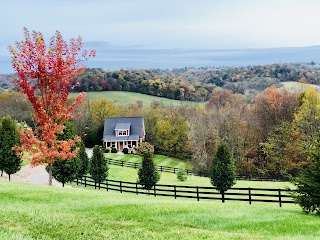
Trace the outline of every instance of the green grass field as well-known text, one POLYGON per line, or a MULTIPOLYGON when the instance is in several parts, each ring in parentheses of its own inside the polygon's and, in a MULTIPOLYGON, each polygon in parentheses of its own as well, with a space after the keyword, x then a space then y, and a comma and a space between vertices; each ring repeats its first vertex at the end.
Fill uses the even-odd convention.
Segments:
POLYGON ((128 194, 111 191, 74 188, 59 188, 10 182, 0 181, 0 239, 10 240, 25 239, 23 240, 37 239, 146 239, 276 239, 282 240, 319 239, 320 233, 320 218, 312 214, 308 215, 304 214, 298 206, 292 205, 286 205, 281 209, 276 204, 258 203, 250 206, 246 203, 238 202, 227 202, 223 204, 217 201, 197 201, 185 199, 177 199, 128 194))
MULTIPOLYGON (((122 105, 133 104, 140 100, 143 101, 143 106, 147 108, 151 106, 152 101, 159 101, 165 106, 172 106, 189 105, 187 106, 198 104, 202 104, 204 103, 199 103, 187 101, 174 100, 165 98, 159 97, 143 94, 130 92, 114 91, 107 91, 103 92, 88 92, 87 95, 87 99, 91 100, 92 101, 100 99, 108 99, 112 101, 116 104, 122 105)), ((70 93, 69 97, 75 97, 79 94, 77 93, 70 93)))
POLYGON ((302 92, 306 90, 309 87, 313 87, 317 89, 318 90, 320 90, 320 86, 313 84, 308 84, 291 81, 287 81, 289 82, 282 82, 282 83, 284 86, 284 88, 292 91, 302 92))
MULTIPOLYGON (((164 172, 162 172, 159 184, 168 184, 196 186, 201 186, 205 187, 207 186, 211 187, 210 179, 206 177, 202 177, 189 175, 188 176, 187 180, 182 182, 178 180, 176 174, 164 172)), ((137 175, 138 169, 131 168, 111 165, 109 165, 110 169, 109 170, 109 174, 108 178, 112 180, 117 180, 135 182, 137 181, 137 175)), ((239 180, 233 187, 246 188, 250 187, 253 188, 281 188, 283 189, 287 187, 293 188, 292 184, 288 182, 283 182, 261 181, 247 181, 239 180)))
MULTIPOLYGON (((187 169, 191 169, 191 165, 180 160, 175 158, 162 155, 159 155, 155 154, 154 156, 154 160, 157 165, 160 166, 174 167, 178 168, 182 166, 183 166, 187 169)), ((105 156, 105 157, 113 159, 122 161, 131 162, 141 163, 142 159, 141 156, 130 154, 123 155, 123 154, 106 153, 105 156)))

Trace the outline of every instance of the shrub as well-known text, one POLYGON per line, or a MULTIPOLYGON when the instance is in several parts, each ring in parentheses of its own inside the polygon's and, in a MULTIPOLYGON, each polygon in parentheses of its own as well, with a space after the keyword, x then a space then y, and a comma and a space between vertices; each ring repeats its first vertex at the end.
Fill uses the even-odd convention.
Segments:
POLYGON ((117 153, 117 149, 113 147, 111 149, 111 153, 117 153))
POLYGON ((105 153, 109 153, 110 152, 110 148, 108 147, 107 146, 104 150, 105 153))
POLYGON ((123 151, 124 154, 128 154, 129 150, 128 148, 124 148, 123 151))
POLYGON ((177 173, 177 179, 180 181, 186 181, 187 179, 187 172, 185 168, 184 167, 180 167, 177 173))

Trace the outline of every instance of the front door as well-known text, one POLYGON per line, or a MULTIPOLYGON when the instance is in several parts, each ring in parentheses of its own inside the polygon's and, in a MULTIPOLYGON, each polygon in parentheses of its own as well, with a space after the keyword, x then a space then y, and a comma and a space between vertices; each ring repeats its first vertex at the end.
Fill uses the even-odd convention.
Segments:
POLYGON ((123 149, 123 142, 119 142, 119 151, 122 151, 123 149))

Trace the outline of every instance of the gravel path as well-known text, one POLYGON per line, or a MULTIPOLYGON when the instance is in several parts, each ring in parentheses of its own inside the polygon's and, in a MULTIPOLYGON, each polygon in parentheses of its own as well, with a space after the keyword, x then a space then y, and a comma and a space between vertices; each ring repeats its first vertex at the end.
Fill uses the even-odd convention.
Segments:
MULTIPOLYGON (((11 181, 22 182, 32 183, 33 184, 48 185, 48 182, 49 176, 45 169, 44 165, 33 167, 29 164, 21 168, 21 170, 11 176, 11 181)), ((54 178, 53 181, 52 185, 55 186, 62 187, 62 184, 57 181, 54 178)), ((4 172, 2 177, 0 176, 1 181, 2 180, 8 180, 8 175, 4 172)))
MULTIPOLYGON (((47 172, 44 165, 33 167, 29 164, 21 168, 21 170, 11 176, 11 181, 22 182, 44 185, 48 185, 49 174, 47 172)), ((55 186, 62 187, 62 184, 54 179, 53 178, 52 185, 55 186)), ((88 148, 87 147, 86 151, 90 159, 92 156, 92 149, 88 148)), ((0 180, 8 180, 8 175, 4 172, 2 178, 0 175, 0 180)), ((65 185, 65 187, 71 187, 66 185, 65 185)))

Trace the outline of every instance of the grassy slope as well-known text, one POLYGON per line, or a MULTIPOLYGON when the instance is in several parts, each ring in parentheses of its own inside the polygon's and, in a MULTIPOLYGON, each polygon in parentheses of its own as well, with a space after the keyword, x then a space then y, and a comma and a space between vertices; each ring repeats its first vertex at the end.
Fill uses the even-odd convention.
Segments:
MULTIPOLYGON (((162 155, 156 155, 155 153, 154 158, 154 160, 157 165, 161 166, 174 167, 178 168, 184 165, 185 167, 186 168, 191 169, 191 165, 180 160, 175 158, 162 155)), ((104 155, 108 158, 109 158, 122 161, 130 162, 134 162, 141 163, 142 159, 141 156, 130 154, 124 155, 109 153, 108 153, 104 155)))
POLYGON ((219 202, 186 200, 136 195, 114 192, 83 189, 66 189, 0 181, 0 239, 98 239, 310 239, 318 239, 320 232, 320 218, 313 215, 306 215, 302 213, 299 207, 292 205, 287 205, 281 208, 273 204, 265 203, 261 204, 257 203, 251 206, 244 203, 228 202, 224 204, 219 202))
MULTIPOLYGON (((168 106, 177 106, 185 104, 187 105, 191 105, 198 104, 194 102, 184 101, 174 100, 170 99, 147 95, 143 94, 130 92, 114 91, 106 91, 104 92, 88 92, 87 94, 87 98, 91 100, 104 99, 108 99, 112 101, 117 104, 122 105, 133 104, 137 102, 139 100, 143 101, 144 107, 150 107, 152 101, 156 100, 162 102, 163 105, 168 106)), ((70 93, 70 97, 75 97, 79 94, 77 93, 70 93)))

